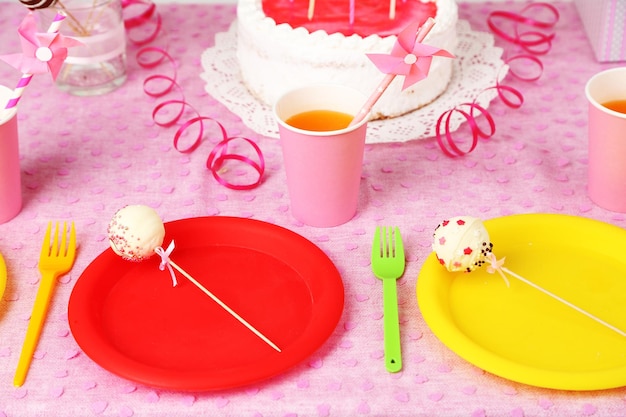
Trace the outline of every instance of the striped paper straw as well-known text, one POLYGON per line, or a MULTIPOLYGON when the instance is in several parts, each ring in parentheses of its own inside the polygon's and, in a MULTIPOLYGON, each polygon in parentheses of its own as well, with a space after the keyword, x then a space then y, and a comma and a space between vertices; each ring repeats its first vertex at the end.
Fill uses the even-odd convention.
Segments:
MULTIPOLYGON (((13 92, 12 96, 7 103, 5 107, 5 111, 11 109, 17 106, 22 96, 25 89, 31 81, 33 74, 23 73, 13 92)), ((50 33, 54 33, 58 32, 61 24, 65 18, 64 14, 57 13, 50 26, 47 32, 50 33)))

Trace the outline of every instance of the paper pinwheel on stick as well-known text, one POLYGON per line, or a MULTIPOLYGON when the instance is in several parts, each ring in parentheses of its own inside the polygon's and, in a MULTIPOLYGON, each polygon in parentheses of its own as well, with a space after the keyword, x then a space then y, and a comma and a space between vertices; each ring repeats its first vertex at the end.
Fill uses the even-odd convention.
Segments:
POLYGON ((424 79, 428 76, 433 57, 437 56, 450 58, 454 58, 454 55, 443 49, 421 43, 435 24, 435 19, 430 18, 420 27, 418 22, 410 25, 399 34, 390 54, 371 54, 367 55, 380 71, 387 74, 351 123, 351 125, 359 123, 371 110, 374 105, 395 78, 397 76, 404 76, 403 90, 424 79))
POLYGON ((55 80, 68 53, 67 48, 82 45, 82 43, 72 38, 63 36, 58 32, 60 25, 66 16, 58 13, 46 33, 37 32, 36 22, 33 13, 29 12, 20 25, 18 30, 21 40, 22 53, 4 55, 0 56, 1 59, 22 72, 22 76, 15 89, 13 96, 4 108, 9 109, 17 106, 25 88, 30 82, 34 74, 49 72, 55 80))

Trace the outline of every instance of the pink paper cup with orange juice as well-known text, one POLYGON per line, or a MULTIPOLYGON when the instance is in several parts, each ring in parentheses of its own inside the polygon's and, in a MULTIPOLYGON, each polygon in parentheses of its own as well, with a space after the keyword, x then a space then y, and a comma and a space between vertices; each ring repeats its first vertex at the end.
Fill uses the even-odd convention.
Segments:
POLYGON ((0 224, 5 223, 12 219, 21 211, 22 205, 21 179, 19 153, 17 114, 17 108, 4 109, 12 96, 12 90, 4 86, 0 86, 0 224))
POLYGON ((626 212, 626 67, 620 67, 601 72, 593 76, 586 84, 585 92, 589 103, 588 116, 588 193, 591 200, 599 206, 606 209, 617 212, 626 212))
POLYGON ((336 85, 312 85, 291 90, 280 97, 275 104, 273 110, 278 125, 292 215, 305 224, 316 227, 334 227, 345 223, 354 217, 358 206, 362 167, 368 117, 353 125, 348 126, 367 100, 365 95, 352 88, 336 85))

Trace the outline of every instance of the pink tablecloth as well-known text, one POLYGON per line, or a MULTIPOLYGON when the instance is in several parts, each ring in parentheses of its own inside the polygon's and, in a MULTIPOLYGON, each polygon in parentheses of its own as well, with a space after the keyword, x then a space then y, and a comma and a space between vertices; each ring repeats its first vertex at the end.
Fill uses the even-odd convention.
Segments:
MULTIPOLYGON (((119 90, 101 97, 81 98, 68 96, 54 89, 48 76, 37 75, 22 100, 19 111, 24 207, 16 218, 0 227, 0 251, 6 259, 9 275, 7 289, 0 303, 0 416, 169 416, 202 415, 263 416, 434 415, 483 416, 617 416, 625 413, 623 388, 596 392, 569 392, 531 387, 488 374, 459 358, 436 339, 420 315, 415 296, 417 275, 430 250, 431 231, 442 218, 463 213, 488 218, 518 213, 548 212, 578 215, 624 226, 626 216, 599 209, 586 196, 586 103, 583 90, 587 78, 607 66, 595 62, 573 3, 555 3, 561 13, 552 50, 542 58, 545 68, 540 80, 532 82, 506 81, 524 93, 523 108, 514 110, 495 100, 491 106, 498 132, 465 158, 451 159, 444 156, 433 139, 367 146, 358 216, 341 227, 320 230, 299 224, 290 214, 278 141, 258 136, 204 92, 200 62, 201 52, 213 44, 215 33, 225 31, 236 15, 233 5, 158 5, 163 18, 163 36, 154 44, 167 47, 178 64, 178 79, 187 99, 201 114, 218 119, 232 136, 240 134, 258 141, 268 166, 262 185, 250 191, 232 191, 218 184, 204 167, 212 143, 205 143, 191 154, 181 154, 171 147, 175 128, 161 128, 152 121, 152 110, 159 101, 144 94, 141 82, 152 72, 139 68, 134 57, 135 46, 129 48, 129 81, 119 90), (296 231, 321 247, 339 268, 345 285, 345 310, 337 328, 323 347, 290 371, 264 382, 238 389, 208 393, 181 393, 155 389, 119 378, 102 369, 81 352, 69 329, 66 309, 72 288, 85 268, 108 244, 105 234, 108 221, 115 210, 133 202, 154 206, 166 221, 197 216, 229 215, 264 220, 296 231), (75 220, 80 247, 74 269, 60 280, 26 385, 17 389, 11 384, 38 283, 37 258, 45 224, 51 219, 75 220), (404 234, 408 260, 405 277, 398 282, 405 367, 400 374, 386 373, 383 364, 381 283, 370 274, 370 241, 375 224, 399 225, 404 234)), ((3 4, 0 10, 1 54, 20 50, 15 29, 26 11, 19 4, 3 4)), ((520 10, 521 3, 460 4, 460 16, 470 21, 474 30, 487 30, 485 15, 496 9, 520 10)), ((12 87, 20 74, 3 64, 0 68, 1 83, 12 87)), ((515 48, 498 41, 509 52, 515 48)))

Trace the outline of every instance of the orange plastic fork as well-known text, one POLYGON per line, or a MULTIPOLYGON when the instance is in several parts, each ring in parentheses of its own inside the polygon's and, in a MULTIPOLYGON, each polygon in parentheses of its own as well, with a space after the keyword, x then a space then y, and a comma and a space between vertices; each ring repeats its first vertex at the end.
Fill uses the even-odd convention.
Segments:
POLYGON ((38 342, 50 302, 56 278, 68 272, 73 265, 76 253, 76 240, 74 222, 71 223, 69 242, 67 242, 67 226, 64 221, 61 232, 57 221, 53 239, 51 244, 52 222, 49 222, 42 246, 39 263, 39 269, 42 276, 19 360, 13 384, 17 387, 22 386, 26 378, 34 352, 38 342))

